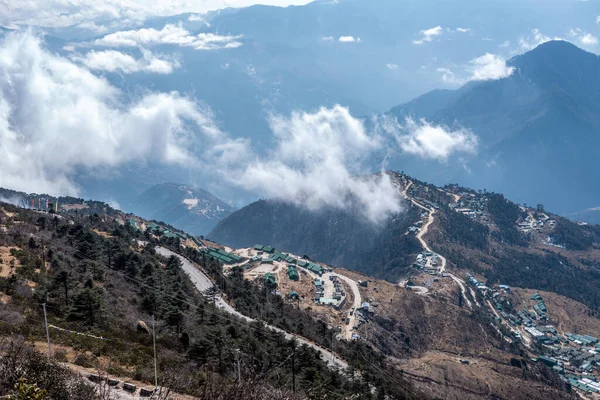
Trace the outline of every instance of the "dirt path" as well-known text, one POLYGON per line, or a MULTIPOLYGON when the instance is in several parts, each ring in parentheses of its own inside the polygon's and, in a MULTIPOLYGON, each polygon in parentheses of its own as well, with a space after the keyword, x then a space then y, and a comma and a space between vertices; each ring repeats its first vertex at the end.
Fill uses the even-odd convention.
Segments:
MULTIPOLYGON (((167 257, 174 256, 178 257, 182 263, 182 268, 190 278, 200 292, 204 294, 208 288, 215 286, 208 276, 197 266, 186 258, 163 247, 156 247, 157 253, 167 257)), ((301 344, 305 344, 321 353, 323 360, 330 366, 344 369, 348 369, 348 364, 338 356, 330 351, 325 349, 303 337, 290 333, 286 332, 279 328, 269 325, 265 325, 271 330, 282 333, 286 339, 290 340, 294 339, 301 344)), ((250 323, 257 321, 236 311, 234 308, 219 296, 215 300, 217 307, 224 311, 250 323)))

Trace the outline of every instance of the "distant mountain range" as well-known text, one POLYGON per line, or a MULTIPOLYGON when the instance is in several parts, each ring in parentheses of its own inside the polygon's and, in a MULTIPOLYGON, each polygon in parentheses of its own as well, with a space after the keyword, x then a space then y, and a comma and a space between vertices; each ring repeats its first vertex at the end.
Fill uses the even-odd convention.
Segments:
POLYGON ((229 215, 235 209, 212 194, 198 187, 172 183, 157 184, 140 194, 131 205, 133 212, 146 218, 165 222, 179 229, 195 235, 205 235, 223 218, 229 215))
POLYGON ((513 74, 507 78, 482 82, 472 82, 455 91, 433 91, 406 104, 393 108, 389 113, 401 120, 408 116, 427 119, 431 123, 468 128, 479 137, 479 150, 475 156, 462 156, 449 161, 446 165, 404 156, 392 165, 422 178, 437 183, 457 182, 462 185, 501 192, 518 202, 532 204, 543 203, 547 209, 563 214, 596 206, 600 203, 600 181, 597 177, 596 157, 600 139, 600 58, 564 41, 550 41, 529 52, 511 59, 506 63, 515 69, 513 74))

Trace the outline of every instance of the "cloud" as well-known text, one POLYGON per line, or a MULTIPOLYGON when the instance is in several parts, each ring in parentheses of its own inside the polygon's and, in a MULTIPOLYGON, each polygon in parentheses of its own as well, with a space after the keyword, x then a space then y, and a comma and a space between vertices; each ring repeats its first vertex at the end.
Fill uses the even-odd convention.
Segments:
POLYGON ((361 42, 361 39, 359 38, 355 38, 352 36, 340 36, 338 40, 339 42, 346 43, 361 42))
POLYGON ((537 29, 533 29, 531 32, 531 36, 527 37, 521 37, 519 40, 519 47, 517 52, 521 51, 522 52, 528 51, 542 44, 552 40, 563 40, 559 37, 552 38, 543 34, 537 29))
POLYGON ((413 39, 413 44, 424 44, 424 43, 433 41, 435 38, 443 34, 443 29, 441 26, 437 26, 426 30, 422 30, 418 33, 420 34, 420 39, 414 40, 413 39))
POLYGON ((82 29, 90 30, 91 31, 100 34, 106 33, 109 29, 109 27, 100 24, 100 25, 93 21, 86 21, 76 25, 77 28, 82 29))
POLYGON ((379 223, 390 215, 401 211, 400 201, 398 195, 387 174, 381 174, 377 176, 357 176, 362 170, 362 163, 367 156, 383 147, 384 143, 381 137, 367 130, 361 121, 351 116, 347 108, 335 106, 329 109, 324 107, 314 113, 294 112, 289 117, 278 115, 269 117, 269 124, 274 135, 275 145, 269 154, 263 158, 257 158, 252 162, 242 167, 238 173, 227 175, 229 180, 246 189, 260 193, 264 196, 284 200, 314 211, 323 207, 359 210, 370 222, 379 223))
POLYGON ((506 61, 501 57, 497 55, 486 53, 486 54, 471 60, 468 65, 463 67, 466 73, 467 77, 462 78, 456 75, 450 68, 444 67, 437 68, 437 72, 442 73, 442 82, 452 85, 461 85, 471 81, 475 81, 496 80, 505 78, 511 75, 515 71, 514 67, 507 66, 506 61))
POLYGON ((598 44, 598 38, 590 33, 585 32, 578 28, 570 30, 569 35, 575 39, 577 43, 583 46, 594 46, 598 44))
MULTIPOLYGON (((0 186, 26 191, 78 195, 77 177, 82 171, 115 170, 128 163, 151 160, 158 163, 183 165, 217 174, 221 182, 266 196, 281 199, 313 210, 325 207, 356 210, 369 221, 376 223, 401 210, 397 191, 386 174, 357 176, 365 171, 363 160, 384 148, 385 142, 378 134, 367 131, 362 121, 351 116, 348 109, 338 106, 329 109, 323 108, 314 113, 295 112, 288 116, 273 115, 268 120, 276 143, 266 157, 255 154, 248 139, 234 139, 218 129, 210 109, 176 92, 166 93, 147 92, 140 96, 131 98, 104 79, 93 74, 85 65, 47 51, 36 36, 26 32, 9 34, 0 43, 0 128, 0 186)), ((109 53, 115 59, 124 60, 121 56, 109 53)))
POLYGON ((193 22, 202 22, 205 26, 210 27, 210 23, 208 23, 205 19, 205 14, 190 14, 188 18, 188 21, 193 22))
POLYGON ((105 80, 94 75, 88 69, 44 49, 39 39, 29 32, 7 34, 0 43, 0 114, 0 186, 21 190, 57 194, 78 194, 78 187, 72 180, 77 171, 119 166, 125 163, 150 159, 160 163, 193 165, 197 163, 192 153, 198 140, 219 141, 222 134, 213 122, 211 112, 196 102, 177 93, 150 93, 125 101, 127 96, 105 80))
POLYGON ((423 119, 416 121, 411 118, 406 118, 404 126, 400 126, 396 139, 401 148, 404 152, 418 156, 427 159, 435 159, 441 161, 446 161, 450 155, 456 152, 475 153, 478 145, 478 138, 470 130, 462 128, 453 131, 446 127, 439 125, 432 125, 423 119))
POLYGON ((335 40, 333 36, 325 36, 327 37, 323 37, 322 36, 321 41, 328 42, 333 42, 335 40))
POLYGON ((505 41, 497 47, 499 47, 505 48, 509 47, 511 42, 507 40, 505 41))
POLYGON ((508 77, 514 72, 514 67, 510 67, 506 65, 506 61, 498 55, 487 53, 470 61, 472 75, 469 80, 473 81, 492 80, 496 80, 508 77))
POLYGON ((596 18, 596 23, 599 24, 600 24, 600 16, 599 14, 596 18))
POLYGON ((179 62, 159 58, 154 55, 148 50, 142 50, 142 59, 137 59, 127 54, 112 50, 102 51, 97 51, 91 50, 84 56, 73 56, 72 59, 83 64, 88 68, 92 70, 111 72, 119 72, 127 74, 142 72, 161 74, 168 74, 172 73, 174 69, 179 67, 179 62))
POLYGON ((465 83, 465 80, 458 78, 453 71, 448 68, 437 68, 437 72, 438 72, 442 73, 442 81, 446 83, 454 85, 461 84, 465 83))
POLYGON ((472 29, 470 28, 462 28, 460 27, 456 29, 457 32, 462 33, 467 33, 472 31, 472 29))
POLYGON ((212 50, 226 48, 236 48, 242 46, 242 43, 238 41, 242 36, 219 35, 211 33, 201 33, 196 35, 192 35, 180 25, 166 24, 160 31, 153 28, 145 28, 137 30, 120 31, 107 35, 100 39, 94 40, 93 45, 112 47, 127 47, 148 46, 168 44, 181 46, 192 47, 197 50, 212 50))
POLYGON ((387 64, 386 65, 386 66, 388 69, 393 71, 398 69, 398 65, 397 64, 389 63, 387 64))

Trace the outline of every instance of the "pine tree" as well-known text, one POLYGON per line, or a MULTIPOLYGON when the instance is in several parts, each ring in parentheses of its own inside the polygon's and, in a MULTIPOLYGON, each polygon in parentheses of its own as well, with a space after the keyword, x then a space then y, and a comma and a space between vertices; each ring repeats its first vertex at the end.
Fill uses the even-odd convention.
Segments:
POLYGON ((102 309, 102 299, 100 290, 96 287, 90 278, 85 284, 83 289, 73 297, 72 302, 71 309, 69 310, 68 319, 74 321, 83 321, 90 326, 94 326, 102 309))

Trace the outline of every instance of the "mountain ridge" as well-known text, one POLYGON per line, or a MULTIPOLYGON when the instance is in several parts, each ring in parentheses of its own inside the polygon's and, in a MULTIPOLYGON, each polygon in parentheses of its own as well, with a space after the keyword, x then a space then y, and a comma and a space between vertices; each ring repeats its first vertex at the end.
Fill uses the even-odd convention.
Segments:
POLYGON ((510 59, 506 64, 516 68, 512 75, 502 79, 468 84, 453 92, 431 92, 404 105, 393 108, 389 114, 401 119, 408 115, 418 118, 424 117, 431 123, 449 126, 460 126, 470 130, 479 137, 479 152, 473 156, 466 155, 450 160, 448 166, 439 172, 435 162, 425 162, 409 157, 402 158, 394 164, 402 164, 402 169, 438 184, 458 182, 462 185, 481 189, 485 188, 503 193, 519 202, 533 203, 538 199, 544 199, 548 206, 559 213, 566 213, 595 206, 600 195, 600 185, 593 178, 592 149, 600 145, 600 140, 595 133, 600 127, 600 58, 565 41, 549 41, 528 52, 510 59))

